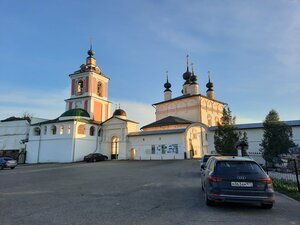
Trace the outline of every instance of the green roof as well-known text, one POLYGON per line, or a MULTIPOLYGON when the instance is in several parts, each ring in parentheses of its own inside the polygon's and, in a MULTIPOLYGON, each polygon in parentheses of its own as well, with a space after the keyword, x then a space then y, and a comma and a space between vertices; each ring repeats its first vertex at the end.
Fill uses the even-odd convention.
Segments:
POLYGON ((89 113, 85 110, 84 109, 76 108, 77 109, 72 109, 67 111, 63 113, 60 117, 86 117, 90 118, 90 117, 89 113))

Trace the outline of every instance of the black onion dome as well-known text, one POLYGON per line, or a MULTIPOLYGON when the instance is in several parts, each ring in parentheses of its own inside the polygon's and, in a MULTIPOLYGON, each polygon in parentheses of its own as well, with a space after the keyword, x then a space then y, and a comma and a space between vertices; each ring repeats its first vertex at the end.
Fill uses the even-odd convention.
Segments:
POLYGON ((89 52, 87 52, 89 56, 89 57, 93 57, 95 54, 95 52, 92 48, 91 46, 90 50, 87 51, 89 52))
POLYGON ((192 75, 190 79, 190 80, 192 84, 197 84, 198 77, 196 75, 192 75))
POLYGON ((113 114, 113 116, 125 116, 126 118, 126 112, 124 110, 120 109, 116 109, 113 114))
POLYGON ((168 82, 164 84, 164 86, 166 89, 170 89, 171 88, 171 84, 168 82))
POLYGON ((210 80, 209 78, 209 81, 206 85, 206 87, 209 89, 206 91, 213 91, 214 84, 213 86, 213 84, 210 80))
POLYGON ((189 70, 188 66, 187 68, 187 70, 184 74, 183 72, 183 79, 185 80, 189 80, 192 74, 189 70))

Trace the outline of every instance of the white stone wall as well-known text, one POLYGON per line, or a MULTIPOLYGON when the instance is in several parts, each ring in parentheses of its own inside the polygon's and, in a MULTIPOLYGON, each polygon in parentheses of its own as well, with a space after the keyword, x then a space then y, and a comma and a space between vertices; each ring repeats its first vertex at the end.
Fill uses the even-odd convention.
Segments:
POLYGON ((129 143, 127 151, 127 155, 128 155, 130 159, 130 153, 131 149, 135 149, 136 153, 135 160, 155 160, 178 159, 184 159, 184 153, 186 150, 184 144, 184 140, 185 134, 183 133, 178 133, 176 134, 159 134, 155 135, 135 136, 129 136, 129 143), (155 154, 152 154, 152 145, 158 146, 159 145, 168 145, 166 146, 177 144, 178 146, 178 153, 167 153, 163 154, 158 151, 155 152, 155 154))
POLYGON ((22 140, 26 139, 28 136, 29 130, 29 126, 30 126, 27 120, 19 120, 17 121, 0 122, 0 150, 17 150, 24 149, 25 145, 19 142, 22 140))
POLYGON ((35 131, 38 126, 31 126, 29 134, 29 141, 26 146, 27 154, 26 163, 34 163, 57 162, 71 162, 82 161, 84 156, 90 153, 97 151, 97 136, 98 126, 93 124, 87 124, 83 122, 71 121, 63 121, 55 123, 49 124, 44 124, 40 126, 41 132, 39 136, 35 131), (80 125, 85 126, 85 134, 78 134, 78 129, 80 125), (90 127, 94 125, 95 129, 94 136, 90 136, 90 127), (56 134, 52 134, 51 128, 54 124, 57 127, 56 134), (65 125, 63 131, 60 129, 61 125, 65 125))

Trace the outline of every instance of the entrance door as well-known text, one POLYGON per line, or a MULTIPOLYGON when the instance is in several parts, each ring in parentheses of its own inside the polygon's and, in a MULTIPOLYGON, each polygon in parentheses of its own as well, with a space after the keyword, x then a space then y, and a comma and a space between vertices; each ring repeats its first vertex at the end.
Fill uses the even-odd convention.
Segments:
POLYGON ((118 159, 119 149, 119 138, 115 136, 113 136, 111 142, 111 157, 112 161, 114 159, 118 159))

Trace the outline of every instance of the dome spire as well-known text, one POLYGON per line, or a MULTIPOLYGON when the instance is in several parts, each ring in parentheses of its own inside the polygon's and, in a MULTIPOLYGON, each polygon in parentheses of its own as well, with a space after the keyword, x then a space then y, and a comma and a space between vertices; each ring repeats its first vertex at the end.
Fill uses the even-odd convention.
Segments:
POLYGON ((187 72, 189 72, 189 55, 187 53, 186 60, 187 68, 187 72))
POLYGON ((164 94, 164 100, 167 101, 171 99, 172 99, 172 93, 171 89, 170 89, 172 85, 171 84, 170 82, 169 84, 168 75, 168 71, 166 71, 166 80, 167 80, 165 84, 164 85, 165 89, 164 94))
POLYGON ((198 77, 195 75, 194 70, 194 65, 195 64, 191 63, 192 71, 190 79, 192 85, 193 84, 197 84, 198 77))
POLYGON ((207 89, 206 94, 207 92, 207 97, 213 99, 215 98, 214 91, 214 87, 213 82, 212 84, 210 77, 211 79, 210 71, 208 71, 208 78, 209 80, 207 84, 206 85, 207 89))

